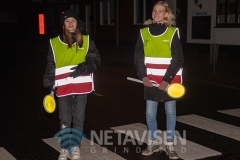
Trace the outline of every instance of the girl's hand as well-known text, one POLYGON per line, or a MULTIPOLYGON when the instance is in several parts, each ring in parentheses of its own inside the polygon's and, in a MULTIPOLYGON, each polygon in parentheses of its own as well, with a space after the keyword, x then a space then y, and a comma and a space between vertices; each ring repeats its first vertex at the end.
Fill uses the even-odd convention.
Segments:
POLYGON ((159 86, 158 88, 161 90, 165 91, 169 84, 168 82, 164 81, 162 81, 159 86))
POLYGON ((144 86, 149 87, 153 87, 153 86, 148 77, 145 77, 142 79, 144 86))

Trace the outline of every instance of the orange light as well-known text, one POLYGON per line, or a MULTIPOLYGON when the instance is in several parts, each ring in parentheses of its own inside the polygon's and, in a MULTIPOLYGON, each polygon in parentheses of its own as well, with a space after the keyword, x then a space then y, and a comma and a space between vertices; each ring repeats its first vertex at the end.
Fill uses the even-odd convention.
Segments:
POLYGON ((39 24, 39 34, 45 34, 45 30, 44 21, 44 14, 38 14, 39 24))

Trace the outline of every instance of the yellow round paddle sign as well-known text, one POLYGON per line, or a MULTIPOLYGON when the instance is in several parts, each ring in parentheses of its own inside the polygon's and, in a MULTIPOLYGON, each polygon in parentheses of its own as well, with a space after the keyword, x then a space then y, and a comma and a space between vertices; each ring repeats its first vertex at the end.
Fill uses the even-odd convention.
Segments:
POLYGON ((43 101, 44 109, 49 113, 53 113, 55 111, 56 105, 54 98, 50 95, 46 95, 43 101))
POLYGON ((176 83, 172 83, 174 84, 170 84, 167 89, 167 92, 170 97, 173 98, 177 99, 182 97, 185 93, 185 88, 182 84, 176 83))

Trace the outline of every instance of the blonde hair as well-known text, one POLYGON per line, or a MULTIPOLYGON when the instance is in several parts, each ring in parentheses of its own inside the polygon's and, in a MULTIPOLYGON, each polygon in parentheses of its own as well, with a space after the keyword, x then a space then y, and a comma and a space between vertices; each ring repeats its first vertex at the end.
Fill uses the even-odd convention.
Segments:
MULTIPOLYGON (((159 5, 163 6, 163 8, 164 6, 167 13, 168 11, 168 16, 164 18, 163 24, 169 27, 174 26, 175 24, 175 17, 172 12, 172 11, 167 2, 163 1, 157 1, 154 5, 154 6, 159 5)), ((144 23, 144 25, 148 25, 154 23, 154 21, 150 19, 148 21, 147 19, 144 23)))
MULTIPOLYGON (((64 42, 68 44, 68 48, 71 48, 72 46, 72 39, 71 35, 72 36, 71 32, 70 32, 64 27, 63 35, 64 41, 64 42)), ((77 45, 81 48, 83 44, 83 39, 82 34, 78 26, 77 27, 75 33, 76 31, 76 41, 77 45)))

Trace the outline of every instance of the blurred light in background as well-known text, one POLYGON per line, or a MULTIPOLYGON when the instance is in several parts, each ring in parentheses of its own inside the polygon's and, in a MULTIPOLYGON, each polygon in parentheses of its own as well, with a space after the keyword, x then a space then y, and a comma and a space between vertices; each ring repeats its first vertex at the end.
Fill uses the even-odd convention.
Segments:
POLYGON ((44 14, 38 14, 39 24, 39 34, 45 34, 45 30, 44 21, 44 14))

